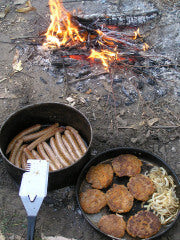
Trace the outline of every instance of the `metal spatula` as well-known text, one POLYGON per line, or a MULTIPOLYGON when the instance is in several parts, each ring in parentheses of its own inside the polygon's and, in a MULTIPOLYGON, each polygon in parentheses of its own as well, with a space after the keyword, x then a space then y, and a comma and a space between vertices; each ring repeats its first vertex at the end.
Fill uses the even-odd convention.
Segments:
POLYGON ((48 177, 49 169, 49 163, 45 160, 37 160, 31 159, 27 161, 27 172, 23 174, 23 175, 20 188, 19 195, 20 196, 27 213, 28 225, 27 240, 33 240, 34 236, 34 232, 36 219, 37 214, 40 208, 44 198, 47 194, 48 177))

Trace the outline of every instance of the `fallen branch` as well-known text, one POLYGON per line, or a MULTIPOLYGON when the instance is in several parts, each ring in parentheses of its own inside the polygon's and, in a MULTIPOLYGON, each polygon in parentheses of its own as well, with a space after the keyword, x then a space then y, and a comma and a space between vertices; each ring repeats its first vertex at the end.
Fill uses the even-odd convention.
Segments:
POLYGON ((73 80, 69 82, 69 84, 78 83, 76 82, 84 81, 90 78, 95 78, 102 75, 109 74, 108 72, 103 72, 101 73, 95 74, 91 74, 87 76, 73 80))

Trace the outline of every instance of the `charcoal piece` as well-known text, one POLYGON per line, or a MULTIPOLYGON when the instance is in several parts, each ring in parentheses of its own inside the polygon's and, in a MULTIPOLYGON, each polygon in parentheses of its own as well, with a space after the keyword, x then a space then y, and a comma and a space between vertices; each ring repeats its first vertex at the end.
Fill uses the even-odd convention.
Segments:
POLYGON ((122 81, 122 78, 118 77, 119 78, 114 78, 113 81, 114 84, 118 83, 122 83, 123 79, 122 81))
POLYGON ((122 86, 122 92, 126 95, 124 96, 128 97, 129 100, 128 103, 134 103, 134 99, 133 99, 125 88, 126 87, 122 86))
POLYGON ((144 82, 140 80, 140 81, 137 82, 137 89, 142 90, 144 87, 144 82))
POLYGON ((82 72, 81 70, 76 78, 80 78, 84 76, 88 75, 92 72, 89 70, 83 70, 82 72))
POLYGON ((40 77, 41 82, 45 84, 47 84, 47 81, 42 77, 40 77))
POLYGON ((147 81, 148 84, 152 86, 156 85, 157 84, 156 80, 152 78, 148 78, 147 81))

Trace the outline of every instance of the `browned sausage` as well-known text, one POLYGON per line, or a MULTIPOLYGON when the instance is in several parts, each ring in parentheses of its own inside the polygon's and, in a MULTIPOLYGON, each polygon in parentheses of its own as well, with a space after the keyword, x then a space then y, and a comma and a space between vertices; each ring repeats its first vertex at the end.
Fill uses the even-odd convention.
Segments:
POLYGON ((34 125, 24 130, 14 137, 9 144, 6 151, 6 154, 8 154, 12 149, 17 140, 30 133, 38 130, 42 127, 41 126, 40 124, 35 124, 37 125, 34 125))
POLYGON ((38 153, 36 152, 38 151, 32 150, 32 153, 35 159, 42 159, 38 153))
POLYGON ((26 147, 25 147, 23 151, 26 155, 27 158, 30 159, 35 159, 34 155, 32 154, 30 150, 26 147))
POLYGON ((26 146, 27 145, 22 145, 16 155, 14 163, 15 165, 16 166, 20 168, 21 168, 21 162, 23 150, 26 146))
POLYGON ((63 167, 63 165, 59 162, 51 148, 46 142, 42 142, 42 145, 47 154, 50 159, 58 169, 64 168, 63 167))
POLYGON ((22 155, 21 164, 23 169, 26 169, 27 165, 27 158, 25 153, 23 151, 22 155))
POLYGON ((38 152, 42 159, 43 159, 49 162, 49 171, 52 171, 57 170, 56 165, 55 167, 54 163, 52 163, 50 159, 47 155, 42 145, 43 144, 38 144, 37 148, 38 152))
POLYGON ((31 151, 40 143, 43 143, 41 142, 45 141, 51 137, 57 132, 55 131, 63 131, 62 128, 53 128, 55 129, 50 129, 47 133, 43 135, 31 143, 29 144, 27 148, 31 151))
POLYGON ((83 154, 85 154, 85 153, 87 150, 87 148, 83 140, 77 130, 70 126, 67 126, 66 129, 70 130, 74 136, 78 143, 80 147, 83 154))
POLYGON ((57 123, 54 124, 40 131, 27 135, 23 137, 23 140, 24 142, 31 141, 38 138, 43 135, 47 133, 49 131, 59 126, 59 124, 57 123))
POLYGON ((64 133, 68 140, 70 142, 74 149, 75 154, 76 153, 79 158, 81 158, 83 154, 81 150, 79 145, 78 144, 71 131, 67 130, 66 129, 64 133))
POLYGON ((50 142, 51 147, 56 156, 60 162, 64 167, 68 167, 70 165, 65 159, 59 150, 58 150, 55 139, 54 137, 51 137, 50 142))
POLYGON ((57 146, 59 150, 63 155, 66 160, 70 163, 73 164, 74 162, 73 158, 72 157, 69 153, 64 144, 62 140, 61 134, 58 132, 55 133, 55 138, 57 146))
POLYGON ((9 161, 13 163, 14 165, 15 161, 16 155, 20 148, 23 142, 23 141, 24 140, 21 139, 17 140, 17 141, 14 146, 11 152, 9 159, 9 161))
POLYGON ((62 137, 62 140, 69 153, 72 157, 74 160, 75 161, 77 161, 79 159, 76 153, 75 153, 73 148, 71 144, 68 140, 64 134, 62 137))

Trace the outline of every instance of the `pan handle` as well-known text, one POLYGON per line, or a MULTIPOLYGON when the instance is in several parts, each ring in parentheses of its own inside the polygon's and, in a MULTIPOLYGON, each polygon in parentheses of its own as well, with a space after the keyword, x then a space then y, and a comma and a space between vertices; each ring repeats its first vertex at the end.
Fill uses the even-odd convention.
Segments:
POLYGON ((27 240, 33 240, 34 238, 34 233, 36 220, 36 216, 29 216, 27 217, 28 223, 28 227, 27 236, 27 240))

